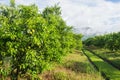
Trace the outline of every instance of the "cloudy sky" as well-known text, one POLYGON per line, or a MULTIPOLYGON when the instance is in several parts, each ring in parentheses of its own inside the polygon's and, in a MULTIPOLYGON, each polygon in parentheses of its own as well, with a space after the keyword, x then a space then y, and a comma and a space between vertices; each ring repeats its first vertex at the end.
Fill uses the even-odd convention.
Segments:
MULTIPOLYGON (((55 4, 55 3, 59 3, 59 4, 61 7, 62 12, 62 16, 67 23, 69 25, 74 26, 74 27, 77 32, 86 34, 87 32, 87 34, 100 33, 112 32, 116 32, 120 31, 120 0, 16 0, 16 4, 22 4, 27 5, 35 3, 37 6, 38 4, 39 9, 42 10, 47 6, 51 6, 55 4)), ((0 3, 3 4, 9 4, 9 0, 0 0, 0 3)))

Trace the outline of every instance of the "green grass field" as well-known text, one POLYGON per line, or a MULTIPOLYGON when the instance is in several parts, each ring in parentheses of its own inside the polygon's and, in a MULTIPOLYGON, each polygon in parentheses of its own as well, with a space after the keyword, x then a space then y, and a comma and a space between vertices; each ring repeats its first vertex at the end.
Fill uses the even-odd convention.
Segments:
POLYGON ((120 68, 120 51, 114 51, 114 52, 107 49, 96 49, 92 51, 96 52, 95 53, 108 60, 114 64, 116 66, 120 68))
POLYGON ((88 57, 89 55, 89 57, 92 61, 99 69, 100 71, 105 73, 108 78, 110 78, 110 80, 120 80, 120 71, 115 68, 106 62, 103 62, 105 61, 101 59, 90 52, 86 50, 85 53, 88 57))

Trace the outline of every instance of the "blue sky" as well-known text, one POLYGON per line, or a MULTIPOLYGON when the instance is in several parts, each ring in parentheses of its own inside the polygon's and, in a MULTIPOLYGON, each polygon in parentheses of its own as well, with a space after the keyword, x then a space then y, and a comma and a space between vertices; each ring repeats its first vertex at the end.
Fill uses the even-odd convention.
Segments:
POLYGON ((120 0, 108 0, 106 1, 116 2, 120 2, 120 0))
MULTIPOLYGON (((77 32, 87 34, 92 34, 97 33, 99 34, 109 32, 116 32, 120 31, 120 0, 16 0, 16 4, 22 4, 27 5, 35 3, 39 8, 41 11, 47 6, 49 6, 54 5, 54 4, 59 2, 60 3, 59 6, 61 6, 62 14, 63 19, 67 22, 67 24, 74 27, 77 31, 77 32)), ((3 4, 9 4, 9 0, 0 0, 0 3, 3 4)))

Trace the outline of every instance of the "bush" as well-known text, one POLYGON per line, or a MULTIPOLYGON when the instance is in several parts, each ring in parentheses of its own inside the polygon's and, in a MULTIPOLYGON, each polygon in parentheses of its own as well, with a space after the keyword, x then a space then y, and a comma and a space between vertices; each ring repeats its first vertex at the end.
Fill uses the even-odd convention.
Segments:
POLYGON ((63 56, 74 48, 75 40, 73 36, 72 29, 71 27, 67 26, 63 19, 61 18, 60 13, 60 7, 56 6, 56 5, 53 7, 49 7, 45 8, 43 12, 39 14, 38 7, 34 5, 28 6, 18 5, 20 6, 15 6, 14 1, 15 0, 11 0, 11 6, 1 6, 0 9, 0 48, 0 57, 2 57, 1 61, 4 61, 4 58, 10 58, 11 64, 10 62, 11 69, 9 73, 11 75, 12 79, 17 79, 19 74, 24 74, 28 73, 33 75, 34 78, 34 75, 42 72, 48 68, 51 62, 60 62, 62 57, 63 56))

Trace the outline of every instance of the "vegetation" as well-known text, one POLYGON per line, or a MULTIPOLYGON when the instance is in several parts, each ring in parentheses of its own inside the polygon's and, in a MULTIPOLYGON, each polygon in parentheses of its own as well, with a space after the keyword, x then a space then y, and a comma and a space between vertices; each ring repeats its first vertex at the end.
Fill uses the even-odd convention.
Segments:
MULTIPOLYGON (((10 0, 10 5, 4 5, 0 6, 0 79, 5 80, 19 80, 23 79, 32 80, 41 80, 39 79, 48 80, 79 80, 77 79, 86 80, 101 80, 103 79, 99 73, 94 70, 90 63, 88 61, 86 57, 82 54, 81 50, 83 45, 81 40, 82 36, 81 34, 75 34, 71 26, 68 26, 61 16, 61 10, 59 6, 57 5, 49 7, 46 7, 41 13, 39 10, 37 6, 35 5, 31 5, 27 6, 23 5, 17 5, 15 4, 15 0, 10 0), (73 51, 75 50, 80 50, 78 51, 73 51), (67 54, 70 53, 72 54, 67 54)), ((93 50, 102 57, 109 60, 115 64, 115 65, 120 66, 119 60, 120 60, 119 54, 120 46, 120 32, 116 33, 112 33, 99 36, 96 36, 92 38, 88 38, 87 40, 83 41, 84 47, 86 47, 92 50, 93 50), (106 56, 106 54, 107 50, 113 53, 112 54, 108 52, 106 56)), ((92 62, 99 68, 100 72, 104 72, 110 79, 120 79, 119 74, 120 76, 120 72, 115 68, 111 65, 107 63, 102 59, 88 51, 85 51, 86 56, 91 59, 92 62)))
POLYGON ((120 59, 120 51, 112 52, 110 50, 106 49, 103 49, 99 48, 101 49, 96 48, 98 49, 93 49, 94 52, 103 58, 107 59, 107 60, 117 67, 119 70, 120 68, 120 61, 119 63, 120 59))
POLYGON ((63 57, 62 63, 60 64, 55 63, 55 67, 51 70, 49 71, 43 72, 40 76, 42 80, 104 80, 102 77, 99 72, 97 72, 94 68, 89 62, 86 57, 87 56, 82 55, 84 54, 80 52, 81 51, 76 50, 72 53, 67 55, 68 56, 63 57))
POLYGON ((96 65, 100 72, 104 72, 104 74, 105 74, 107 79, 114 80, 119 80, 120 79, 120 75, 119 77, 120 74, 120 71, 119 70, 115 68, 111 65, 106 62, 103 61, 105 60, 103 60, 97 56, 86 50, 85 49, 85 53, 92 61, 92 62, 96 65))
POLYGON ((61 12, 60 7, 56 5, 52 7, 48 7, 43 10, 43 12, 39 12, 38 9, 39 8, 35 5, 29 5, 31 6, 18 5, 20 6, 15 5, 14 0, 11 0, 11 2, 10 6, 5 6, 7 5, 1 6, 0 7, 0 54, 0 76, 2 79, 6 79, 7 76, 11 77, 11 80, 16 80, 18 79, 25 74, 30 77, 28 78, 31 79, 38 79, 38 78, 37 74, 41 73, 46 70, 50 68, 48 67, 54 62, 61 62, 61 58, 75 48, 78 48, 79 46, 79 50, 82 46, 81 39, 81 35, 79 34, 77 35, 72 32, 72 27, 66 25, 65 21, 61 18, 61 12), (79 39, 80 42, 77 42, 77 41, 78 37, 79 39), (7 64, 7 68, 6 66, 7 64))
POLYGON ((120 53, 120 42, 119 44, 120 38, 120 32, 116 33, 113 33, 107 34, 100 36, 96 36, 92 38, 89 38, 83 42, 85 45, 85 47, 93 51, 101 57, 105 59, 111 63, 112 64, 119 69, 120 69, 120 64, 119 59, 120 61, 120 55, 119 57, 120 53))
POLYGON ((84 41, 84 44, 87 46, 93 45, 97 47, 102 48, 108 49, 112 51, 115 51, 120 50, 120 42, 119 44, 120 38, 120 32, 116 33, 112 33, 100 36, 96 36, 92 38, 88 38, 88 39, 84 41))
POLYGON ((95 53, 93 54, 97 54, 99 57, 95 56, 96 55, 91 54, 90 52, 86 51, 86 53, 93 62, 94 63, 95 63, 98 68, 108 76, 108 78, 115 80, 116 80, 120 79, 120 77, 118 76, 120 73, 119 74, 120 66, 120 61, 119 63, 120 57, 120 41, 119 43, 120 39, 120 32, 116 32, 118 33, 112 33, 101 35, 86 39, 87 40, 83 41, 84 45, 84 47, 88 49, 93 52, 95 53), (100 58, 101 58, 103 59, 99 59, 100 56, 100 58), (109 63, 106 63, 107 62, 109 63))

